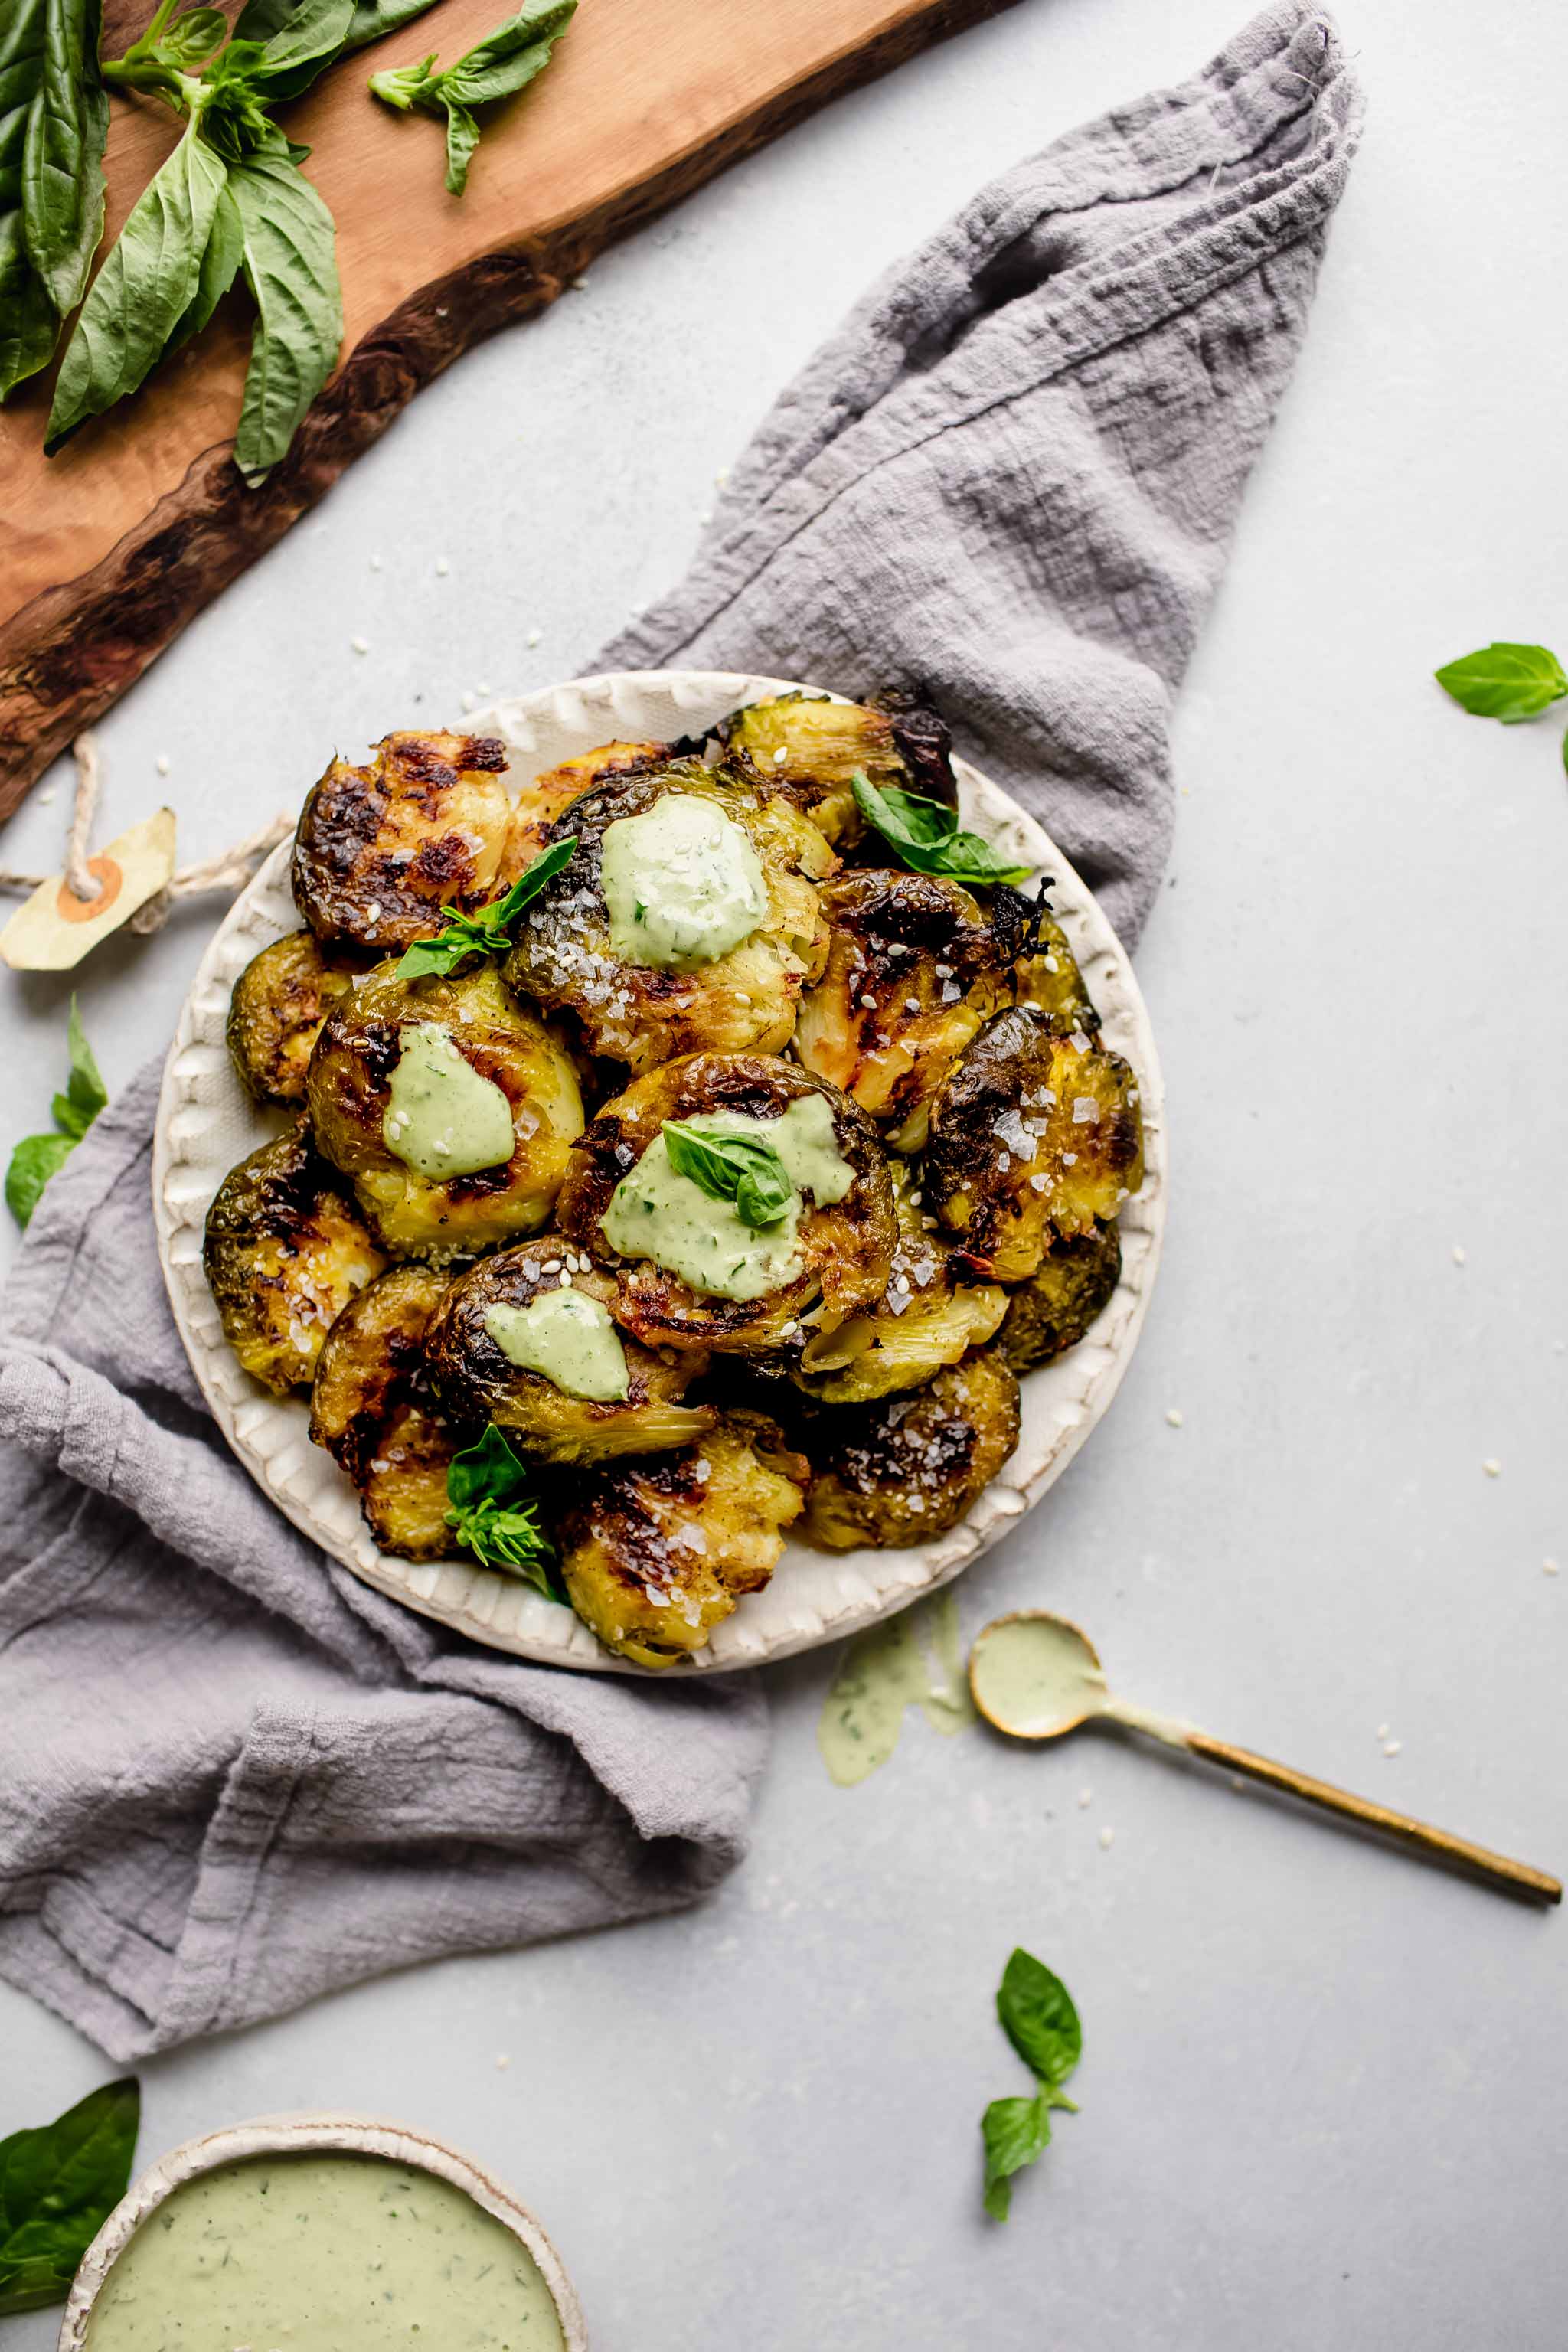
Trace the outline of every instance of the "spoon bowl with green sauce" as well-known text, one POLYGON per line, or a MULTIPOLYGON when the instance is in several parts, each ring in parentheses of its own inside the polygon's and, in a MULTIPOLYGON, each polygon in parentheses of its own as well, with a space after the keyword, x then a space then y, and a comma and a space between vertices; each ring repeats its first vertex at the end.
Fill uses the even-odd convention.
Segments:
POLYGON ((426 2345, 431 2352, 586 2352, 587 2336, 575 2293, 536 2219, 470 2158, 407 2126, 329 2115, 262 2119, 184 2144, 135 2182, 87 2252, 71 2291, 59 2336, 59 2352, 162 2352, 172 2344, 280 2352, 384 2352, 389 2344, 426 2345))
POLYGON ((1462 1870, 1503 1891, 1555 1905, 1562 1901, 1562 1885, 1553 1876, 1168 1717, 1111 1694, 1095 1648, 1079 1628, 1065 1619, 1043 1611, 1021 1611, 994 1620, 977 1634, 969 1656, 969 1685, 977 1711, 994 1728, 1014 1738, 1047 1742, 1098 1719, 1107 1720, 1380 1832, 1412 1851, 1462 1870))

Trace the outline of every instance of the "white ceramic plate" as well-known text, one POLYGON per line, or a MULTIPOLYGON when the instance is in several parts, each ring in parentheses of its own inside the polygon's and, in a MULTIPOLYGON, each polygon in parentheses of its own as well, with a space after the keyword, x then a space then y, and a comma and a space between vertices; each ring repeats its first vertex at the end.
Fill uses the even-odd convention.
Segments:
MULTIPOLYGON (((289 845, 281 845, 238 898, 210 944, 183 1012, 165 1069, 152 1172, 161 1256, 175 1318, 201 1387, 226 1437, 251 1474, 296 1527, 377 1590, 488 1644, 525 1657, 592 1671, 645 1672, 610 1655, 574 1614, 514 1580, 461 1559, 418 1565, 379 1551, 363 1524, 353 1487, 325 1453, 309 1444, 304 1394, 278 1399, 245 1375, 224 1339, 200 1263, 205 1211, 227 1170, 284 1124, 251 1104, 230 1063, 224 1033, 233 982, 258 950, 300 923, 289 891, 289 845)), ((1016 1454, 958 1528, 919 1548, 828 1554, 791 1542, 767 1590, 745 1599, 686 1672, 724 1671, 790 1654, 857 1631, 952 1578, 1033 1505, 1061 1473, 1110 1403, 1137 1342, 1158 1261, 1164 1218, 1165 1163, 1162 1084, 1146 1013, 1126 956, 1086 887, 1039 827, 992 782, 957 761, 963 822, 1055 878, 1051 898, 1103 1020, 1105 1039, 1139 1072, 1147 1156, 1144 1188, 1121 1212, 1122 1274, 1113 1297, 1083 1342, 1023 1380, 1022 1436, 1016 1454)), ((577 680, 466 717, 465 731, 501 736, 511 751, 510 772, 519 782, 613 738, 664 740, 700 732, 741 703, 791 688, 791 682, 727 672, 638 672, 577 680)))

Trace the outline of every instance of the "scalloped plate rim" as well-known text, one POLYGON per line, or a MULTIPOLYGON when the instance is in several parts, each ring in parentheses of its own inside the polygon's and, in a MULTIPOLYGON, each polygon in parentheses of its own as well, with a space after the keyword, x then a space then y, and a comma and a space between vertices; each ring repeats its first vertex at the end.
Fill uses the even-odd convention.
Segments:
MULTIPOLYGON (((379 1551, 365 1530, 350 1482, 307 1440, 304 1397, 275 1398, 247 1378, 223 1339, 201 1269, 200 1233, 207 1204, 227 1168, 280 1126, 250 1103, 229 1063, 222 1032, 232 979, 263 943, 299 923, 287 896, 291 842, 283 843, 239 895, 208 944, 183 1007, 167 1058, 154 1132, 152 1181, 160 1257, 174 1318, 198 1383, 231 1450, 287 1518, 333 1560, 377 1591, 494 1649, 537 1662, 638 1676, 651 1671, 611 1656, 573 1613, 475 1562, 414 1563, 379 1551), (243 1124, 238 1148, 220 1138, 243 1124)), ((955 760, 965 821, 1012 837, 1054 876, 1053 903, 1100 1004, 1107 1038, 1138 1070, 1145 1128, 1146 1184, 1122 1211, 1123 1274, 1110 1305, 1079 1346, 1024 1378, 1025 1425, 1018 1450, 957 1528, 927 1546, 828 1554, 791 1541, 767 1590, 744 1601, 697 1658, 668 1673, 723 1673, 799 1653, 864 1629, 950 1580, 1026 1513, 1067 1466, 1109 1405, 1138 1343, 1163 1236, 1166 1167, 1163 1089, 1151 1027, 1129 961, 1085 883, 1039 824, 972 764, 955 760)), ((827 690, 756 673, 669 670, 595 674, 505 700, 464 717, 463 732, 501 734, 523 776, 612 736, 691 733, 742 702, 766 693, 827 690), (662 698, 675 709, 653 716, 625 706, 662 698)))

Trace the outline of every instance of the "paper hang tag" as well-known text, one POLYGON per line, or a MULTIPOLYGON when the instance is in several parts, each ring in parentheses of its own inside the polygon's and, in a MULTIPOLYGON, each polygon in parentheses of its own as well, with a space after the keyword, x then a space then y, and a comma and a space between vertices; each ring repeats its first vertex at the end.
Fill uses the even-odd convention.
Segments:
POLYGON ((0 955, 14 970, 57 971, 73 968, 102 940, 120 928, 172 879, 175 856, 175 817, 166 806, 115 839, 88 861, 89 872, 104 886, 100 898, 79 900, 67 886, 63 874, 48 877, 32 893, 0 932, 0 955))

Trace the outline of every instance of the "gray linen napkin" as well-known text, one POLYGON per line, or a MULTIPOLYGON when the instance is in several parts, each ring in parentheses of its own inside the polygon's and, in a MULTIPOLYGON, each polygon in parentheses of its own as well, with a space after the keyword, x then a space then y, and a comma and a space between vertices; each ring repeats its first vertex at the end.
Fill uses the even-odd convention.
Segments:
MULTIPOLYGON (((489 1653, 385 1601, 322 1557, 274 1512, 223 1445, 195 1387, 162 1292, 148 1198, 156 1071, 146 1071, 100 1120, 45 1194, 8 1289, 0 1353, 0 1967, 122 2060, 273 2013, 395 1965, 645 1916, 693 1901, 738 1860, 766 1737, 762 1700, 751 1679, 643 1684, 555 1673, 489 1653)), ((763 423, 690 577, 600 663, 758 667, 866 689, 895 677, 928 685, 969 749, 1040 813, 1131 938, 1157 885, 1169 828, 1166 718, 1251 462, 1298 349, 1327 224, 1353 146, 1360 104, 1331 26, 1313 10, 1270 8, 1194 81, 1121 110, 1007 173, 874 290, 763 423)))

